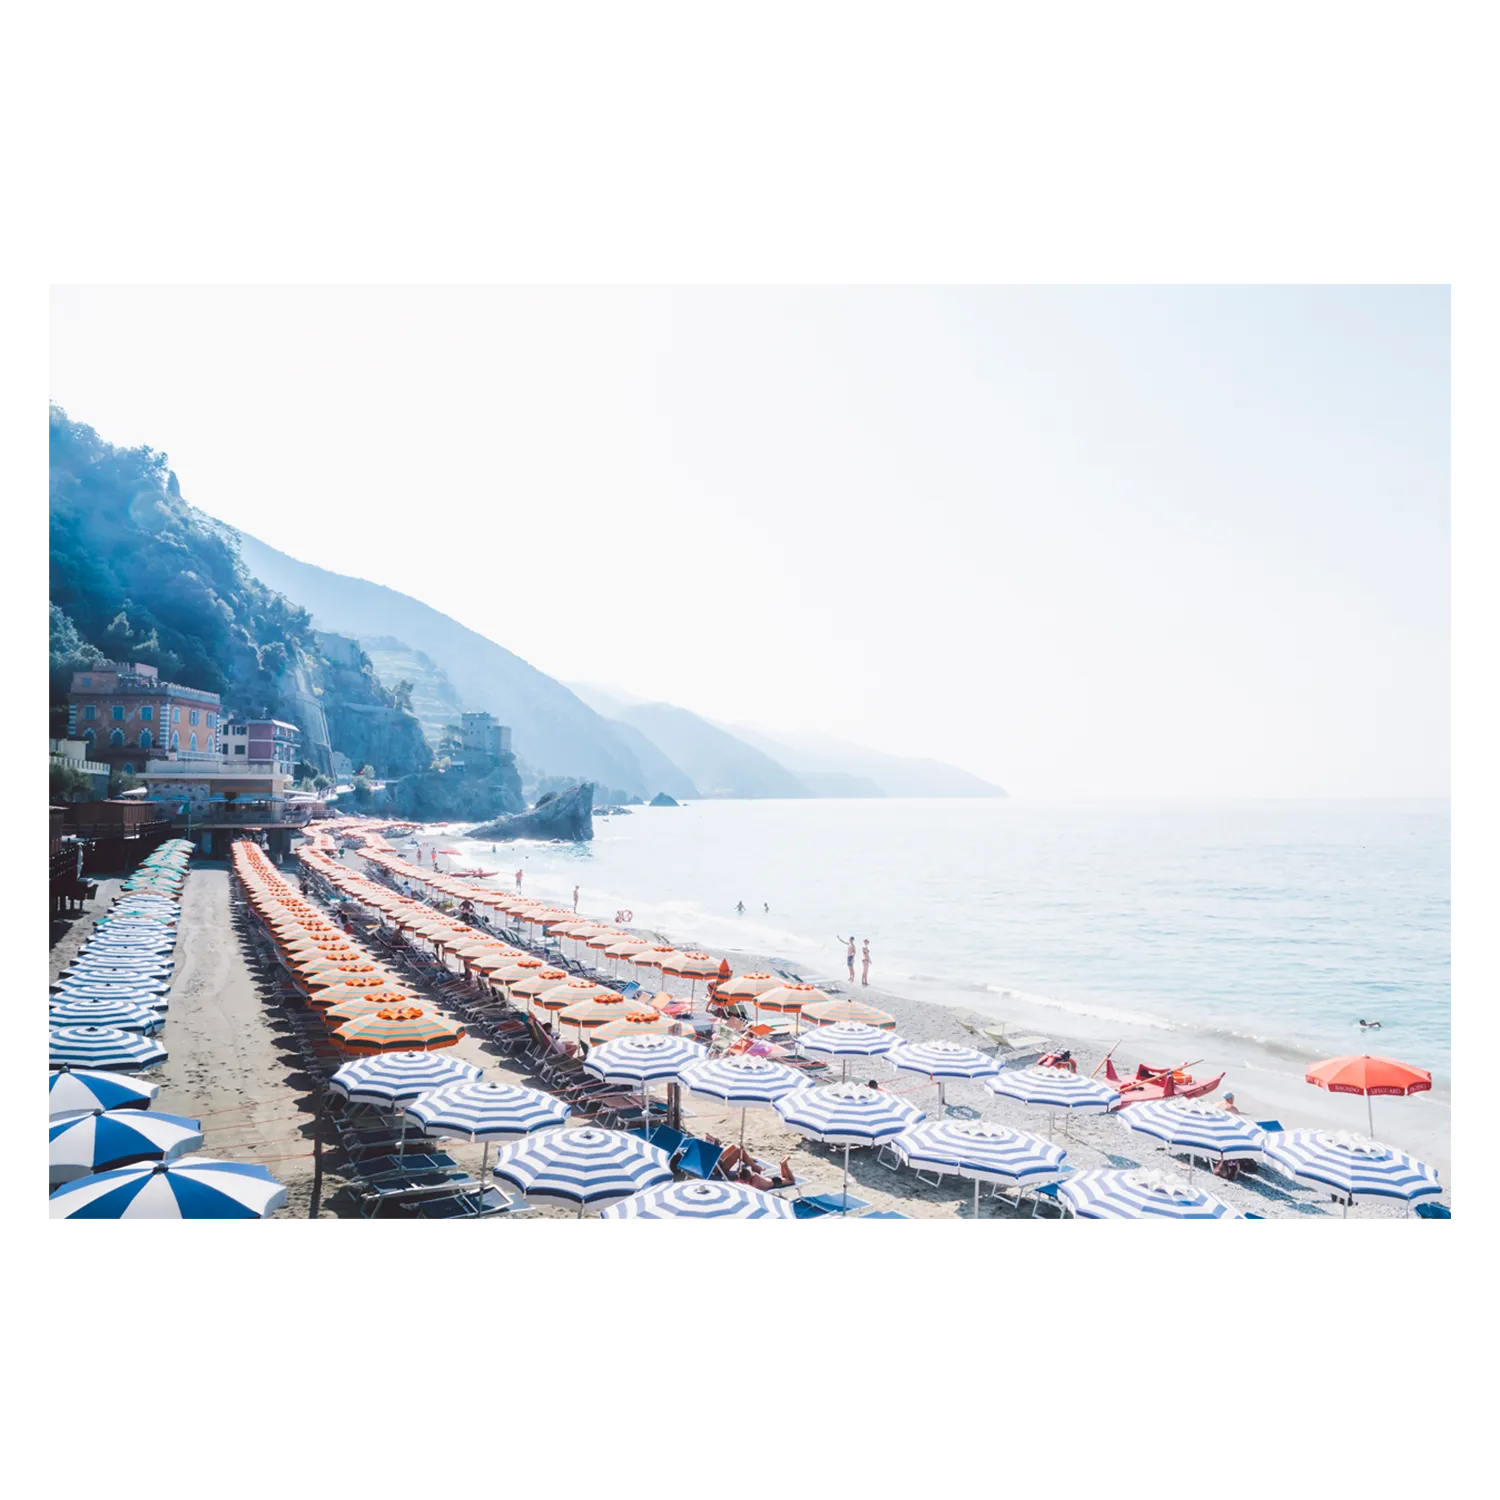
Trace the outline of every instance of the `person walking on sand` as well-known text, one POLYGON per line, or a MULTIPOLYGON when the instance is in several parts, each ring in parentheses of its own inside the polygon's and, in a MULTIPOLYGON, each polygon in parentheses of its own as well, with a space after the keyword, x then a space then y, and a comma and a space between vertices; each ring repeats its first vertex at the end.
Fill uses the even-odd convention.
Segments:
POLYGON ((576 884, 573 890, 573 912, 577 914, 579 905, 580 887, 576 884))
POLYGON ((862 961, 861 984, 868 987, 871 960, 869 940, 865 939, 862 945, 862 961))
POLYGON ((848 944, 846 956, 849 982, 854 983, 855 973, 856 942, 853 937, 845 939, 838 935, 837 941, 848 944))
POLYGON ((515 873, 515 880, 517 892, 521 892, 523 880, 523 871, 519 867, 515 873))
POLYGON ((742 900, 737 903, 737 913, 742 916, 746 910, 742 900))

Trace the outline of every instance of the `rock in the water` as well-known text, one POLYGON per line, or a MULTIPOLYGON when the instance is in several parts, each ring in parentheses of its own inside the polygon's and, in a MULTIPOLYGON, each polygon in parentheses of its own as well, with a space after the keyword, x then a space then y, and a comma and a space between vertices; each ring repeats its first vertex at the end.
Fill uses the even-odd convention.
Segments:
POLYGON ((676 807, 680 805, 674 798, 664 792, 660 792, 653 797, 648 805, 654 807, 676 807))
POLYGON ((471 830, 467 837, 474 839, 506 840, 517 839, 587 841, 593 837, 592 816, 593 784, 585 782, 562 793, 549 793, 527 811, 501 817, 471 830))

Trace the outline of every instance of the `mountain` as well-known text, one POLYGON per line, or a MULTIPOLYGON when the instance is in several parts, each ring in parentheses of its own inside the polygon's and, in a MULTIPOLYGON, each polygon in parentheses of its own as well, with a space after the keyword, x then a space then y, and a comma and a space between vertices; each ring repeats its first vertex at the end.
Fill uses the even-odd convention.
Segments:
POLYGON ((186 502, 164 453, 145 447, 119 449, 54 405, 49 411, 49 660, 53 712, 65 701, 71 668, 102 659, 139 661, 156 667, 164 679, 221 695, 226 710, 250 718, 274 716, 299 725, 305 760, 326 774, 335 748, 389 776, 426 768, 432 760, 417 722, 378 681, 368 659, 349 641, 334 661, 323 651, 306 610, 257 578, 244 563, 235 532, 186 502))
POLYGON ((504 648, 435 609, 393 589, 301 562, 245 533, 239 533, 242 555, 260 579, 305 604, 318 628, 359 637, 393 638, 428 657, 446 676, 466 708, 487 711, 512 728, 515 751, 542 775, 582 777, 599 784, 603 797, 612 791, 648 797, 657 790, 624 737, 607 721, 562 685, 504 648))
MULTIPOLYGON (((823 734, 803 732, 773 736, 741 725, 725 726, 730 732, 778 760, 813 787, 821 777, 830 774, 869 781, 886 796, 922 798, 1007 797, 1004 789, 958 767, 931 758, 895 756, 823 734)), ((820 795, 840 795, 825 791, 820 795)), ((841 795, 861 795, 847 791, 841 795)))
POLYGON ((705 797, 760 798, 806 797, 809 790, 791 773, 769 755, 687 710, 666 703, 643 703, 622 708, 617 721, 638 731, 675 765, 681 768, 705 797))
POLYGON ((403 682, 410 684, 410 709, 419 721, 426 739, 435 751, 448 725, 459 722, 465 705, 445 673, 423 652, 417 651, 392 636, 361 637, 359 642, 384 686, 394 691, 403 682))
POLYGON ((611 726, 632 750, 641 766, 648 785, 655 789, 653 794, 663 792, 679 801, 698 798, 700 793, 693 780, 660 749, 657 744, 632 722, 615 716, 611 726))

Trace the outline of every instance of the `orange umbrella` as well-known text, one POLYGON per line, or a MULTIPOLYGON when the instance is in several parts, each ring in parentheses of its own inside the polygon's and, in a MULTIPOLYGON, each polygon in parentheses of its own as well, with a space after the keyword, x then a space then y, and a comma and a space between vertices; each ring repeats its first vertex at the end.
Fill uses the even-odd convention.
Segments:
POLYGON ((628 955, 628 961, 637 967, 662 969, 663 963, 678 957, 676 949, 667 945, 651 945, 628 955))
POLYGON ((721 1002, 754 1001, 759 996, 782 986, 783 980, 763 972, 754 972, 729 978, 718 986, 713 999, 721 1002))
MULTIPOLYGON (((598 1028, 623 1019, 634 1008, 623 996, 611 990, 567 1004, 559 1010, 556 1018, 560 1028, 570 1028, 591 1039, 598 1028)), ((546 1004, 550 996, 560 994, 559 990, 537 997, 537 1004, 546 1004)))
POLYGON ((781 1013, 790 1013, 797 1017, 797 1029, 800 1033, 800 1015, 805 1006, 827 1000, 829 996, 817 986, 806 983, 786 983, 761 993, 753 999, 757 1010, 763 1009, 781 1013))
POLYGON ((474 967, 484 973, 494 982, 504 985, 535 975, 544 968, 550 967, 545 960, 518 953, 511 953, 475 960, 474 967))
POLYGON ((527 999, 544 991, 555 987, 569 978, 566 971, 553 968, 543 968, 529 973, 528 977, 507 983, 507 990, 512 998, 519 996, 527 999))
POLYGON ((1375 1095, 1403 1096, 1430 1090, 1432 1086, 1431 1072, 1390 1059, 1352 1055, 1323 1061, 1310 1068, 1304 1077, 1307 1082, 1331 1092, 1366 1095, 1369 1132, 1373 1138, 1373 1111, 1370 1099, 1375 1095))
POLYGON ((894 1017, 887 1012, 853 999, 830 998, 806 1004, 802 1007, 801 1014, 820 1026, 841 1022, 854 1022, 881 1029, 894 1029, 896 1023, 894 1017))
POLYGON ((397 990, 396 981, 385 977, 370 977, 356 976, 348 982, 333 986, 314 989, 308 998, 309 1005, 317 1009, 327 1008, 346 1000, 364 998, 370 995, 389 991, 393 999, 406 999, 405 993, 397 990))
POLYGON ((683 952, 664 957, 659 966, 664 976, 685 977, 691 979, 690 996, 694 996, 698 979, 707 979, 717 975, 720 965, 707 954, 699 952, 683 952))
POLYGON ((345 1023, 334 1032, 335 1038, 348 1049, 359 1051, 432 1050, 456 1044, 464 1033, 464 1026, 415 1005, 396 1005, 345 1023))
MULTIPOLYGON (((565 982, 556 982, 531 995, 530 1002, 533 1010, 559 1012, 573 1005, 599 997, 615 996, 617 992, 598 986, 587 980, 574 978, 565 982)), ((523 985, 512 988, 512 993, 525 989, 523 985)))
POLYGON ((393 991, 376 991, 362 998, 346 1000, 323 1011, 324 1021, 333 1029, 348 1021, 386 1009, 408 1004, 420 1005, 417 997, 393 991))
POLYGON ((631 1009, 621 1018, 608 1022, 592 1031, 589 1038, 592 1045, 625 1036, 647 1033, 671 1033, 677 1023, 669 1017, 653 1011, 631 1009))

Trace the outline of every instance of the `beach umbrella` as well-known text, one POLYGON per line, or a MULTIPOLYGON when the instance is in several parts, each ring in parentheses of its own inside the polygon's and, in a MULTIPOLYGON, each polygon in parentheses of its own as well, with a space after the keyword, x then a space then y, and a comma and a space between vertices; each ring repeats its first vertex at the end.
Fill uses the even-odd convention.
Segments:
POLYGON ((1243 1217, 1218 1198, 1200 1190, 1176 1174, 1169 1175, 1160 1171, 1104 1169, 1077 1174, 1061 1183, 1060 1195, 1078 1219, 1130 1219, 1153 1218, 1186 1219, 1227 1219, 1243 1217))
POLYGON ((634 1085, 641 1094, 648 1140, 651 1130, 650 1107, 650 1086, 653 1081, 666 1080, 675 1081, 682 1070, 705 1057, 708 1051, 702 1044, 684 1037, 655 1034, 622 1037, 590 1048, 583 1065, 585 1070, 607 1082, 634 1085))
POLYGON ((287 1203, 287 1189, 262 1166, 190 1156, 173 1161, 130 1166, 86 1177, 60 1186, 49 1197, 52 1218, 149 1219, 219 1219, 264 1218, 287 1203))
MULTIPOLYGON (((349 1021, 401 1004, 403 999, 384 991, 377 991, 359 998, 345 1000, 320 1012, 331 1031, 349 1021)), ((411 1003, 419 1003, 412 999, 411 1003)))
POLYGON ((856 1084, 842 1082, 793 1092, 775 1100, 773 1106, 787 1124, 809 1138, 844 1147, 844 1209, 848 1206, 849 1154, 851 1147, 873 1145, 892 1139, 926 1118, 925 1112, 900 1096, 856 1084))
POLYGON ((99 1026, 114 1027, 129 1031, 151 1034, 161 1030, 164 1023, 163 1015, 155 1009, 121 1000, 79 996, 49 1005, 48 1020, 50 1027, 99 1026))
POLYGON ((678 956, 676 950, 668 945, 653 944, 628 955, 627 961, 638 968, 652 968, 660 970, 663 964, 678 956))
POLYGON ((804 1005, 801 1010, 801 1016, 819 1026, 843 1023, 859 1024, 878 1029, 893 1030, 896 1024, 895 1019, 890 1013, 857 1000, 840 998, 829 998, 804 1005))
POLYGON ((481 1068, 460 1058, 418 1051, 408 1051, 369 1056, 342 1065, 329 1080, 329 1090, 351 1103, 391 1109, 400 1107, 429 1091, 456 1083, 477 1081, 482 1075, 481 1068))
POLYGON ((308 1005, 315 1009, 328 1009, 349 1000, 379 997, 389 1005, 398 1006, 413 1003, 417 998, 394 979, 374 979, 355 976, 350 981, 310 990, 306 997, 308 1005))
POLYGON ((543 968, 534 971, 525 978, 509 982, 506 990, 512 1000, 523 1000, 529 1008, 532 998, 569 980, 566 971, 554 968, 543 968))
MULTIPOLYGON (((591 1039, 599 1028, 621 1020, 636 1007, 623 996, 613 991, 604 991, 588 998, 576 999, 557 1012, 556 1018, 559 1030, 570 1029, 576 1032, 580 1039, 591 1039)), ((537 999, 539 1004, 545 1002, 549 995, 558 995, 561 991, 551 991, 537 999)))
POLYGON ((888 1062, 899 1071, 925 1076, 937 1083, 939 1094, 939 1114, 946 1113, 945 1081, 952 1078, 971 1079, 996 1075, 1001 1070, 998 1062, 992 1057, 977 1050, 946 1040, 935 1040, 926 1042, 906 1043, 893 1047, 886 1055, 888 1062))
POLYGON ((49 1066, 56 1067, 65 1064, 90 1068, 135 1071, 156 1066, 167 1059, 167 1051, 163 1045, 140 1034, 115 1027, 84 1025, 49 1028, 49 1066))
POLYGON ((570 1117, 570 1107, 559 1098, 525 1087, 486 1080, 451 1084, 423 1094, 406 1106, 405 1113, 419 1121, 426 1134, 484 1143, 478 1200, 483 1205, 491 1144, 516 1140, 545 1129, 560 1127, 570 1117))
POLYGON ((695 995, 696 983, 716 976, 719 971, 719 962, 707 954, 699 952, 676 953, 659 964, 663 976, 687 978, 691 981, 690 990, 690 1000, 695 995))
POLYGON ((1257 1124, 1221 1107, 1192 1099, 1169 1098, 1141 1103, 1119 1113, 1118 1117, 1128 1128, 1155 1138, 1169 1145, 1223 1160, 1258 1159, 1264 1154, 1267 1133, 1257 1124))
POLYGON ((942 1119, 920 1123, 893 1139, 890 1144, 906 1164, 918 1170, 951 1171, 974 1181, 974 1217, 978 1219, 980 1183, 987 1182, 1014 1185, 1024 1190, 1060 1180, 1065 1174, 1066 1151, 1035 1135, 982 1120, 967 1121, 942 1119))
POLYGON ((742 1054, 733 1056, 703 1059, 682 1069, 678 1076, 680 1084, 693 1094, 730 1105, 740 1105, 742 1114, 740 1146, 744 1150, 747 1108, 773 1106, 775 1101, 807 1086, 805 1077, 795 1069, 767 1058, 742 1054))
POLYGON ((796 982, 782 984, 758 995, 753 1002, 758 1012, 763 1009, 774 1013, 791 1014, 796 1018, 796 1028, 800 1033, 800 1017, 804 1006, 829 999, 827 993, 818 987, 809 983, 796 982))
POLYGON ((337 1042, 350 1050, 363 1051, 391 1051, 432 1050, 454 1045, 466 1032, 462 1024, 432 1012, 418 1004, 387 1007, 345 1022, 334 1030, 333 1035, 337 1042))
POLYGON ((470 966, 493 979, 511 969, 518 969, 521 975, 532 972, 537 968, 545 966, 544 961, 529 957, 522 952, 507 945, 498 947, 473 959, 470 966))
POLYGON ((65 1065, 48 1074, 49 1112, 50 1117, 86 1110, 146 1109, 159 1093, 158 1084, 124 1078, 106 1071, 92 1071, 65 1065))
POLYGON ((856 1022, 841 1021, 822 1026, 797 1039, 801 1050, 841 1057, 843 1061, 843 1074, 847 1077, 847 1059, 852 1056, 874 1056, 886 1054, 903 1040, 891 1032, 856 1022))
POLYGON ((620 1018, 596 1027, 590 1034, 590 1041, 594 1045, 628 1036, 647 1034, 675 1034, 676 1023, 671 1016, 652 1009, 630 1008, 620 1018))
POLYGON ((1049 1135, 1052 1127, 1052 1116, 1057 1110, 1096 1113, 1107 1112, 1119 1103, 1119 1091, 1104 1083, 1083 1077, 1064 1069, 1047 1067, 1030 1067, 1022 1069, 1006 1069, 994 1076, 984 1079, 985 1086, 998 1095, 1014 1099, 1029 1106, 1047 1108, 1049 1115, 1049 1135))
POLYGON ((1308 1070, 1305 1076, 1307 1082, 1333 1093, 1363 1094, 1367 1100, 1367 1122, 1370 1136, 1374 1135, 1372 1098, 1376 1095, 1403 1096, 1432 1090, 1431 1072, 1398 1061, 1365 1055, 1334 1058, 1318 1063, 1308 1070))
POLYGON ((781 979, 764 972, 753 972, 729 978, 718 986, 713 997, 715 1003, 731 1004, 738 1003, 754 1003, 758 996, 780 987, 784 983, 781 979))
POLYGON ((1264 1154, 1299 1180, 1333 1189, 1344 1201, 1345 1217, 1350 1203, 1362 1197, 1387 1197, 1408 1202, 1441 1194, 1437 1170, 1405 1153, 1361 1135, 1345 1131, 1332 1132, 1306 1129, 1268 1134, 1265 1141, 1264 1154))
POLYGON ((665 1184, 636 1194, 603 1210, 601 1219, 796 1219, 792 1205, 780 1198, 745 1184, 720 1181, 694 1180, 665 1184))
POLYGON ((637 1136, 592 1126, 548 1129, 501 1147, 494 1160, 494 1175, 512 1184, 528 1201, 576 1204, 581 1219, 587 1207, 603 1208, 644 1190, 671 1182, 672 1175, 668 1153, 637 1136))
POLYGON ((146 1160, 170 1160, 203 1147, 200 1121, 131 1107, 117 1111, 83 1110, 52 1117, 49 1122, 49 1186, 80 1177, 146 1160))
POLYGON ((98 988, 82 983, 62 988, 48 996, 49 1006, 85 1001, 146 1008, 162 1016, 169 1009, 170 999, 167 990, 159 989, 107 987, 98 988))

